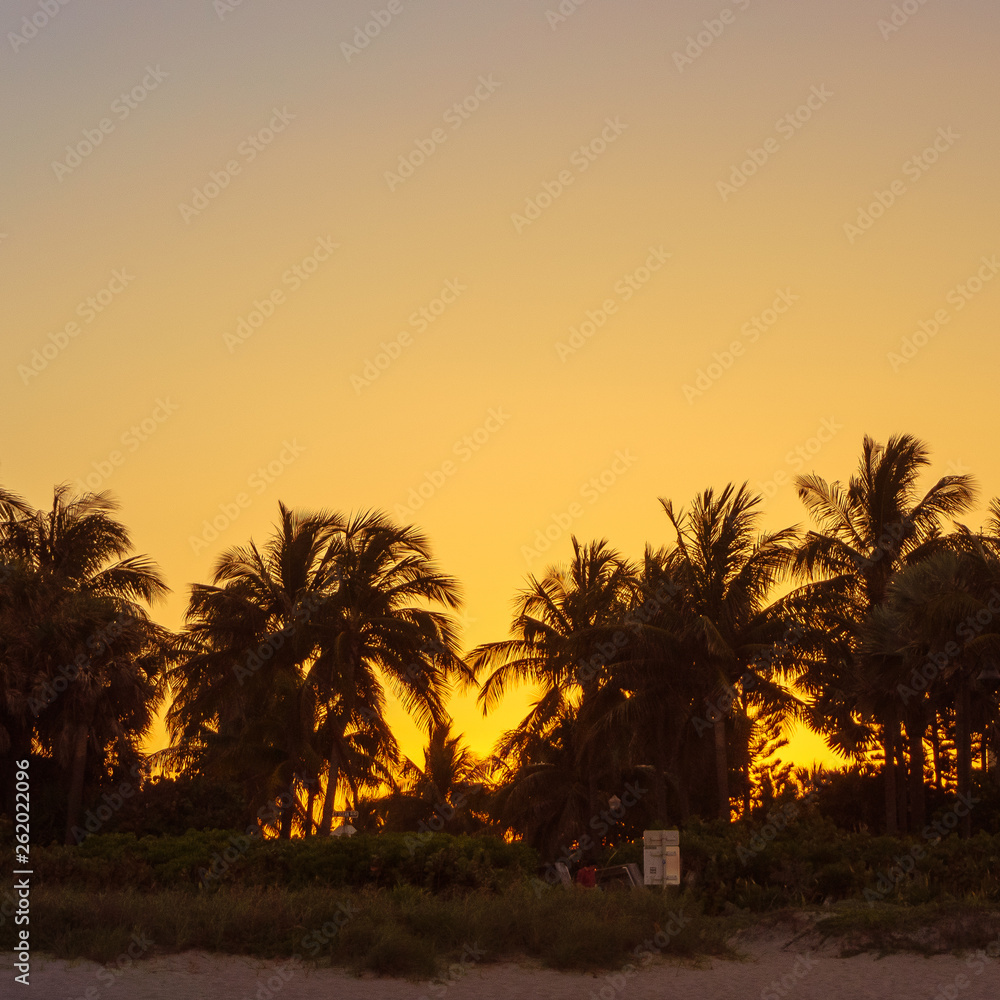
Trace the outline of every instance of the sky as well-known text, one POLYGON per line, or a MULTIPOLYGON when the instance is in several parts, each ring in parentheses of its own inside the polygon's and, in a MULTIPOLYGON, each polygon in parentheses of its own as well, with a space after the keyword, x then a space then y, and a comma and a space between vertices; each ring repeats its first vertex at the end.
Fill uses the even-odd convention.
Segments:
MULTIPOLYGON (((0 211, 0 484, 46 507, 55 482, 114 492, 138 548, 158 561, 174 593, 156 614, 179 628, 190 583, 207 581, 222 550, 269 534, 278 508, 383 509, 429 534, 438 563, 464 585, 466 646, 506 637, 513 598, 527 576, 569 558, 572 536, 607 539, 627 557, 670 540, 659 496, 684 505, 702 489, 746 480, 765 496, 763 528, 808 523, 791 478, 804 472, 844 481, 856 466, 863 436, 911 432, 931 445, 934 475, 973 471, 986 499, 1000 493, 992 407, 999 354, 1000 268, 996 47, 1000 9, 989 0, 851 4, 700 0, 524 0, 475 5, 416 0, 267 3, 263 0, 7 0, 0 15, 0 99, 5 120, 0 211)), ((451 703, 456 723, 481 753, 525 712, 529 693, 520 691, 485 721, 469 696, 451 703)), ((820 741, 798 732, 791 747, 797 761, 829 760, 820 741)), ((416 754, 422 735, 395 710, 405 750, 416 754)))

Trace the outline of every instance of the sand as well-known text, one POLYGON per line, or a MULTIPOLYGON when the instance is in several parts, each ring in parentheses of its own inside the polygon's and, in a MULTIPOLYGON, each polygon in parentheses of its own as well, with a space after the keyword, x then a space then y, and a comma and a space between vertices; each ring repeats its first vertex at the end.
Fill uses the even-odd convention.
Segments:
POLYGON ((55 1000, 306 1000, 335 997, 339 1000, 485 1000, 496 998, 515 1000, 591 1000, 636 1000, 672 998, 687 1000, 884 1000, 994 1000, 1000 993, 1000 961, 970 956, 862 955, 841 959, 837 945, 815 946, 772 933, 734 942, 746 961, 706 960, 701 968, 660 961, 633 973, 567 974, 539 968, 528 963, 472 966, 447 985, 374 978, 357 978, 337 970, 290 966, 286 963, 192 952, 141 961, 115 975, 103 967, 86 961, 70 962, 37 957, 33 960, 30 988, 22 991, 13 981, 13 957, 0 957, 0 996, 55 1000))

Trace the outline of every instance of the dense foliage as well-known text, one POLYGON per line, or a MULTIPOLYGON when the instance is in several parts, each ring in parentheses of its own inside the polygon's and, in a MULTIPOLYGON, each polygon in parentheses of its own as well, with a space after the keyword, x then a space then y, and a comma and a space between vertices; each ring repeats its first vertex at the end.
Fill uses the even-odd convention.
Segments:
MULTIPOLYGON (((378 512, 293 511, 282 505, 271 537, 222 552, 210 583, 192 586, 185 627, 174 635, 152 621, 148 607, 167 590, 154 562, 135 554, 110 497, 56 488, 51 510, 35 511, 13 493, 0 491, 0 754, 33 762, 36 840, 78 843, 96 833, 129 832, 142 836, 226 827, 283 839, 332 833, 343 810, 362 833, 484 833, 523 839, 547 860, 592 861, 651 826, 752 821, 780 802, 815 791, 821 812, 844 829, 920 837, 930 816, 957 801, 996 801, 1000 677, 1000 501, 992 501, 984 528, 974 531, 956 520, 971 512, 977 495, 972 477, 950 474, 917 486, 930 467, 926 446, 905 434, 882 445, 866 437, 857 470, 846 483, 801 476, 796 485, 814 527, 762 529, 761 499, 744 485, 704 490, 686 509, 662 499, 666 541, 630 561, 604 540, 572 541, 571 562, 528 577, 517 598, 510 636, 461 654, 458 583, 438 568, 423 534, 378 512), (512 688, 528 683, 538 692, 528 715, 479 760, 451 728, 446 702, 457 685, 477 689, 484 713, 494 712, 512 688), (795 771, 780 759, 790 721, 803 721, 852 762, 837 779, 795 771), (403 757, 385 714, 392 693, 428 733, 422 762, 403 757), (146 759, 139 749, 156 710, 167 704, 170 748, 146 759)), ((995 810, 981 804, 959 816, 958 837, 993 828, 995 810)), ((11 769, 2 774, 2 814, 12 815, 11 769)))

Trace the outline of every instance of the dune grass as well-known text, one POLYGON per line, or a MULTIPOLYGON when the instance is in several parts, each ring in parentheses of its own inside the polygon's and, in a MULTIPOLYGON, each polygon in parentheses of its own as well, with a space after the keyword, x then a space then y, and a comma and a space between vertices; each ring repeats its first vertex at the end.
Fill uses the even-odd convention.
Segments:
POLYGON ((593 971, 645 966, 654 960, 699 962, 708 957, 741 959, 737 932, 758 927, 795 938, 807 937, 813 946, 834 940, 845 957, 865 950, 886 953, 904 950, 927 954, 988 949, 1000 954, 1000 912, 987 901, 951 900, 912 906, 884 903, 871 907, 848 901, 834 907, 754 913, 704 914, 699 896, 674 890, 598 891, 552 889, 537 894, 527 883, 498 893, 480 891, 439 896, 417 887, 353 890, 253 888, 230 887, 211 894, 166 889, 151 893, 128 889, 101 893, 40 887, 32 895, 35 948, 62 959, 85 958, 114 966, 126 959, 195 950, 344 967, 354 972, 428 980, 476 965, 528 959, 558 970, 593 971))
MULTIPOLYGON (((306 841, 245 843, 226 831, 191 832, 181 837, 95 836, 77 848, 33 847, 32 940, 34 949, 62 958, 114 963, 191 950, 328 964, 361 972, 426 979, 475 964, 526 959, 562 970, 614 970, 659 958, 696 962, 710 956, 739 958, 738 931, 762 928, 793 939, 802 934, 812 946, 835 940, 842 954, 909 950, 924 954, 1000 947, 1000 836, 981 833, 967 842, 950 836, 926 848, 917 865, 906 861, 914 848, 904 840, 843 834, 820 822, 800 826, 749 852, 746 829, 694 825, 684 834, 685 888, 599 891, 548 885, 533 851, 486 838, 396 835, 306 841)), ((0 914, 0 948, 13 948, 14 923, 0 914)), ((641 843, 616 847, 616 863, 639 853, 641 843)))
POLYGON ((735 926, 733 919, 702 916, 694 900, 674 893, 552 889, 539 894, 526 884, 499 893, 478 892, 441 896, 413 887, 333 892, 325 889, 230 888, 209 894, 167 889, 151 893, 130 889, 101 893, 40 887, 32 895, 34 947, 61 959, 84 958, 112 964, 136 941, 147 943, 143 957, 192 949, 322 963, 386 975, 430 979, 449 966, 529 958, 556 969, 594 970, 644 964, 654 955, 690 960, 702 955, 737 956, 725 942, 735 926))

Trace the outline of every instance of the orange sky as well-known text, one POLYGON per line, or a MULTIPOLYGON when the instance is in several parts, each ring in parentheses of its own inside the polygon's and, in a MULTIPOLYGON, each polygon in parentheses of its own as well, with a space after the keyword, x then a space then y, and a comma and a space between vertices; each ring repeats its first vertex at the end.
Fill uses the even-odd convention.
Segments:
MULTIPOLYGON (((933 446, 938 472, 972 469, 989 497, 1000 492, 992 419, 998 348, 996 121, 998 7, 984 1, 856 5, 706 0, 460 5, 428 0, 269 3, 264 0, 72 3, 8 0, 0 17, 7 44, 0 68, 6 115, 0 248, 3 282, 1 483, 44 506, 56 481, 82 483, 116 492, 139 549, 158 559, 175 591, 161 617, 179 626, 189 583, 204 580, 222 548, 267 534, 280 498, 292 506, 405 511, 432 537, 440 563, 466 587, 469 645, 506 635, 511 599, 525 576, 569 555, 569 534, 608 538, 628 556, 669 538, 658 495, 684 503, 705 486, 746 479, 767 492, 768 527, 804 521, 789 478, 802 470, 842 479, 853 471, 863 434, 915 433, 933 446), (537 533, 570 520, 546 553, 533 555, 537 533), (203 524, 219 515, 224 530, 208 541, 203 524)), ((522 696, 484 722, 468 701, 454 704, 454 715, 480 751, 525 711, 522 696)), ((817 744, 797 737, 796 756, 811 761, 817 744)), ((417 735, 400 720, 411 753, 417 735)))

